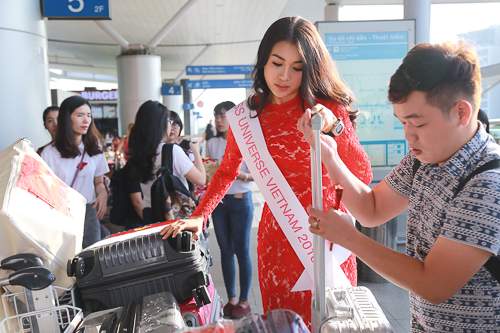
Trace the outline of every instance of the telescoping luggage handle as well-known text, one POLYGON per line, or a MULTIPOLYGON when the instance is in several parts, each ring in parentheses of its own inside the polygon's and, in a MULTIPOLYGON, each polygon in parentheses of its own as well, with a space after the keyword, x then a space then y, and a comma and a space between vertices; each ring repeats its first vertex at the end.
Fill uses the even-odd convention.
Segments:
MULTIPOLYGON (((326 300, 325 257, 325 242, 319 235, 313 235, 314 257, 314 288, 312 304, 312 324, 313 332, 318 332, 321 323, 326 317, 326 300)), ((311 181, 312 203, 313 208, 323 210, 322 195, 322 180, 320 139, 322 124, 322 118, 318 113, 312 116, 311 121, 314 145, 310 147, 311 159, 311 181)))
MULTIPOLYGON (((326 296, 326 282, 332 283, 337 287, 345 287, 350 286, 347 278, 341 269, 338 262, 335 259, 332 252, 328 252, 332 257, 331 263, 335 267, 326 267, 325 248, 325 241, 321 236, 313 235, 314 257, 314 289, 312 303, 312 323, 313 333, 319 332, 322 322, 327 321, 326 296)), ((311 157, 311 179, 312 207, 319 210, 323 210, 322 181, 321 142, 322 119, 319 113, 315 113, 312 117, 311 121, 314 145, 310 147, 311 157)))

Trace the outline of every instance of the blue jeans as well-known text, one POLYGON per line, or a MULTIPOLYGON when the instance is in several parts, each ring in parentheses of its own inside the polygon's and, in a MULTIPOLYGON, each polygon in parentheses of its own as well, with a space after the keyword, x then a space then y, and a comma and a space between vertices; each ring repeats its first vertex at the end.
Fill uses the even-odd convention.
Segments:
POLYGON ((215 209, 212 214, 213 223, 217 240, 221 253, 222 271, 228 298, 236 297, 235 273, 235 263, 234 256, 236 255, 239 264, 240 300, 243 301, 247 300, 252 278, 252 263, 249 249, 250 235, 253 217, 253 212, 252 193, 250 191, 243 194, 243 198, 237 198, 232 195, 226 195, 223 200, 215 209))
POLYGON ((82 243, 82 247, 85 248, 101 240, 101 225, 96 215, 96 209, 92 207, 92 204, 86 204, 86 208, 84 226, 83 239, 82 243))

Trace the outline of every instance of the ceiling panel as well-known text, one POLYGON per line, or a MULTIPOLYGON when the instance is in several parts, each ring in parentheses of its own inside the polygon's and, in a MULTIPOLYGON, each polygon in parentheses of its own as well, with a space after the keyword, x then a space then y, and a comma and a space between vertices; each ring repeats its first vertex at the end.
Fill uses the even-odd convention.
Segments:
MULTIPOLYGON (((289 0, 198 0, 186 12, 153 52, 162 57, 162 70, 169 75, 181 72, 188 64, 211 65, 254 63, 259 40, 270 24, 278 18, 287 4, 289 0), (199 54, 205 45, 211 45, 200 57, 199 54)), ((68 21, 50 20, 46 22, 49 42, 49 59, 52 67, 62 67, 66 65, 87 66, 90 71, 108 70, 116 67, 115 57, 120 53, 120 47, 109 35, 98 27, 94 21, 68 21)), ((131 44, 147 44, 176 13, 186 4, 188 0, 110 0, 110 13, 112 20, 106 23, 127 40, 131 44)), ((312 0, 317 3, 324 0, 312 0)))

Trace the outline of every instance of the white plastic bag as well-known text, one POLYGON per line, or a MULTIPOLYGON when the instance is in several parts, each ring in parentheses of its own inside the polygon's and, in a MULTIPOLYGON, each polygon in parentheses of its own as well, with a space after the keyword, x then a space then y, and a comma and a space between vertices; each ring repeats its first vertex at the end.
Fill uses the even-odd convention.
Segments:
MULTIPOLYGON (((67 277, 65 263, 81 250, 85 213, 85 198, 61 181, 35 151, 28 140, 22 139, 0 153, 0 259, 16 254, 29 252, 40 256, 44 262, 44 266, 54 273, 56 277, 56 285, 63 287, 71 287, 74 279, 67 277)), ((0 270, 0 277, 4 277, 11 273, 0 270)))

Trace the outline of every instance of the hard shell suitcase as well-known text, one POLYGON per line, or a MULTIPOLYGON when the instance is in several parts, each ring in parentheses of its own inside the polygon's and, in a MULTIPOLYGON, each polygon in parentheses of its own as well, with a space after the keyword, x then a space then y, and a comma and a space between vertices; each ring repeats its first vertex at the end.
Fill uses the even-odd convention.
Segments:
MULTIPOLYGON (((393 332, 391 326, 370 290, 364 287, 351 287, 340 267, 335 267, 337 286, 333 289, 327 289, 326 285, 328 270, 325 269, 325 242, 321 237, 314 235, 314 288, 312 304, 312 333, 324 333, 337 332, 346 333, 369 332, 393 332)), ((311 173, 312 195, 312 206, 317 209, 323 209, 322 202, 322 171, 320 142, 320 133, 322 126, 321 116, 317 114, 312 117, 312 124, 314 143, 314 147, 311 147, 311 173)))
POLYGON ((171 293, 167 292, 146 296, 137 302, 133 302, 125 306, 96 312, 89 314, 80 324, 75 333, 93 333, 97 332, 118 333, 126 332, 129 333, 143 333, 147 332, 166 333, 170 333, 182 331, 185 326, 178 306, 171 293))
POLYGON ((354 287, 350 288, 327 289, 326 294, 326 310, 328 319, 321 323, 320 332, 324 333, 337 332, 341 333, 348 332, 372 332, 389 333, 393 332, 390 325, 383 312, 370 290, 365 287, 354 287))
POLYGON ((208 267, 210 261, 208 251, 192 238, 190 232, 183 232, 175 238, 163 240, 159 232, 163 226, 156 227, 132 232, 101 241, 85 249, 71 260, 68 264, 68 275, 76 277, 76 284, 85 311, 90 312, 121 306, 149 295, 167 291, 171 292, 179 303, 189 300, 193 298, 198 307, 211 302, 207 287, 209 283, 208 267))
POLYGON ((235 331, 237 333, 310 333, 310 332, 303 320, 298 314, 290 310, 282 309, 276 309, 270 311, 264 316, 253 314, 246 316, 237 323, 235 331))

